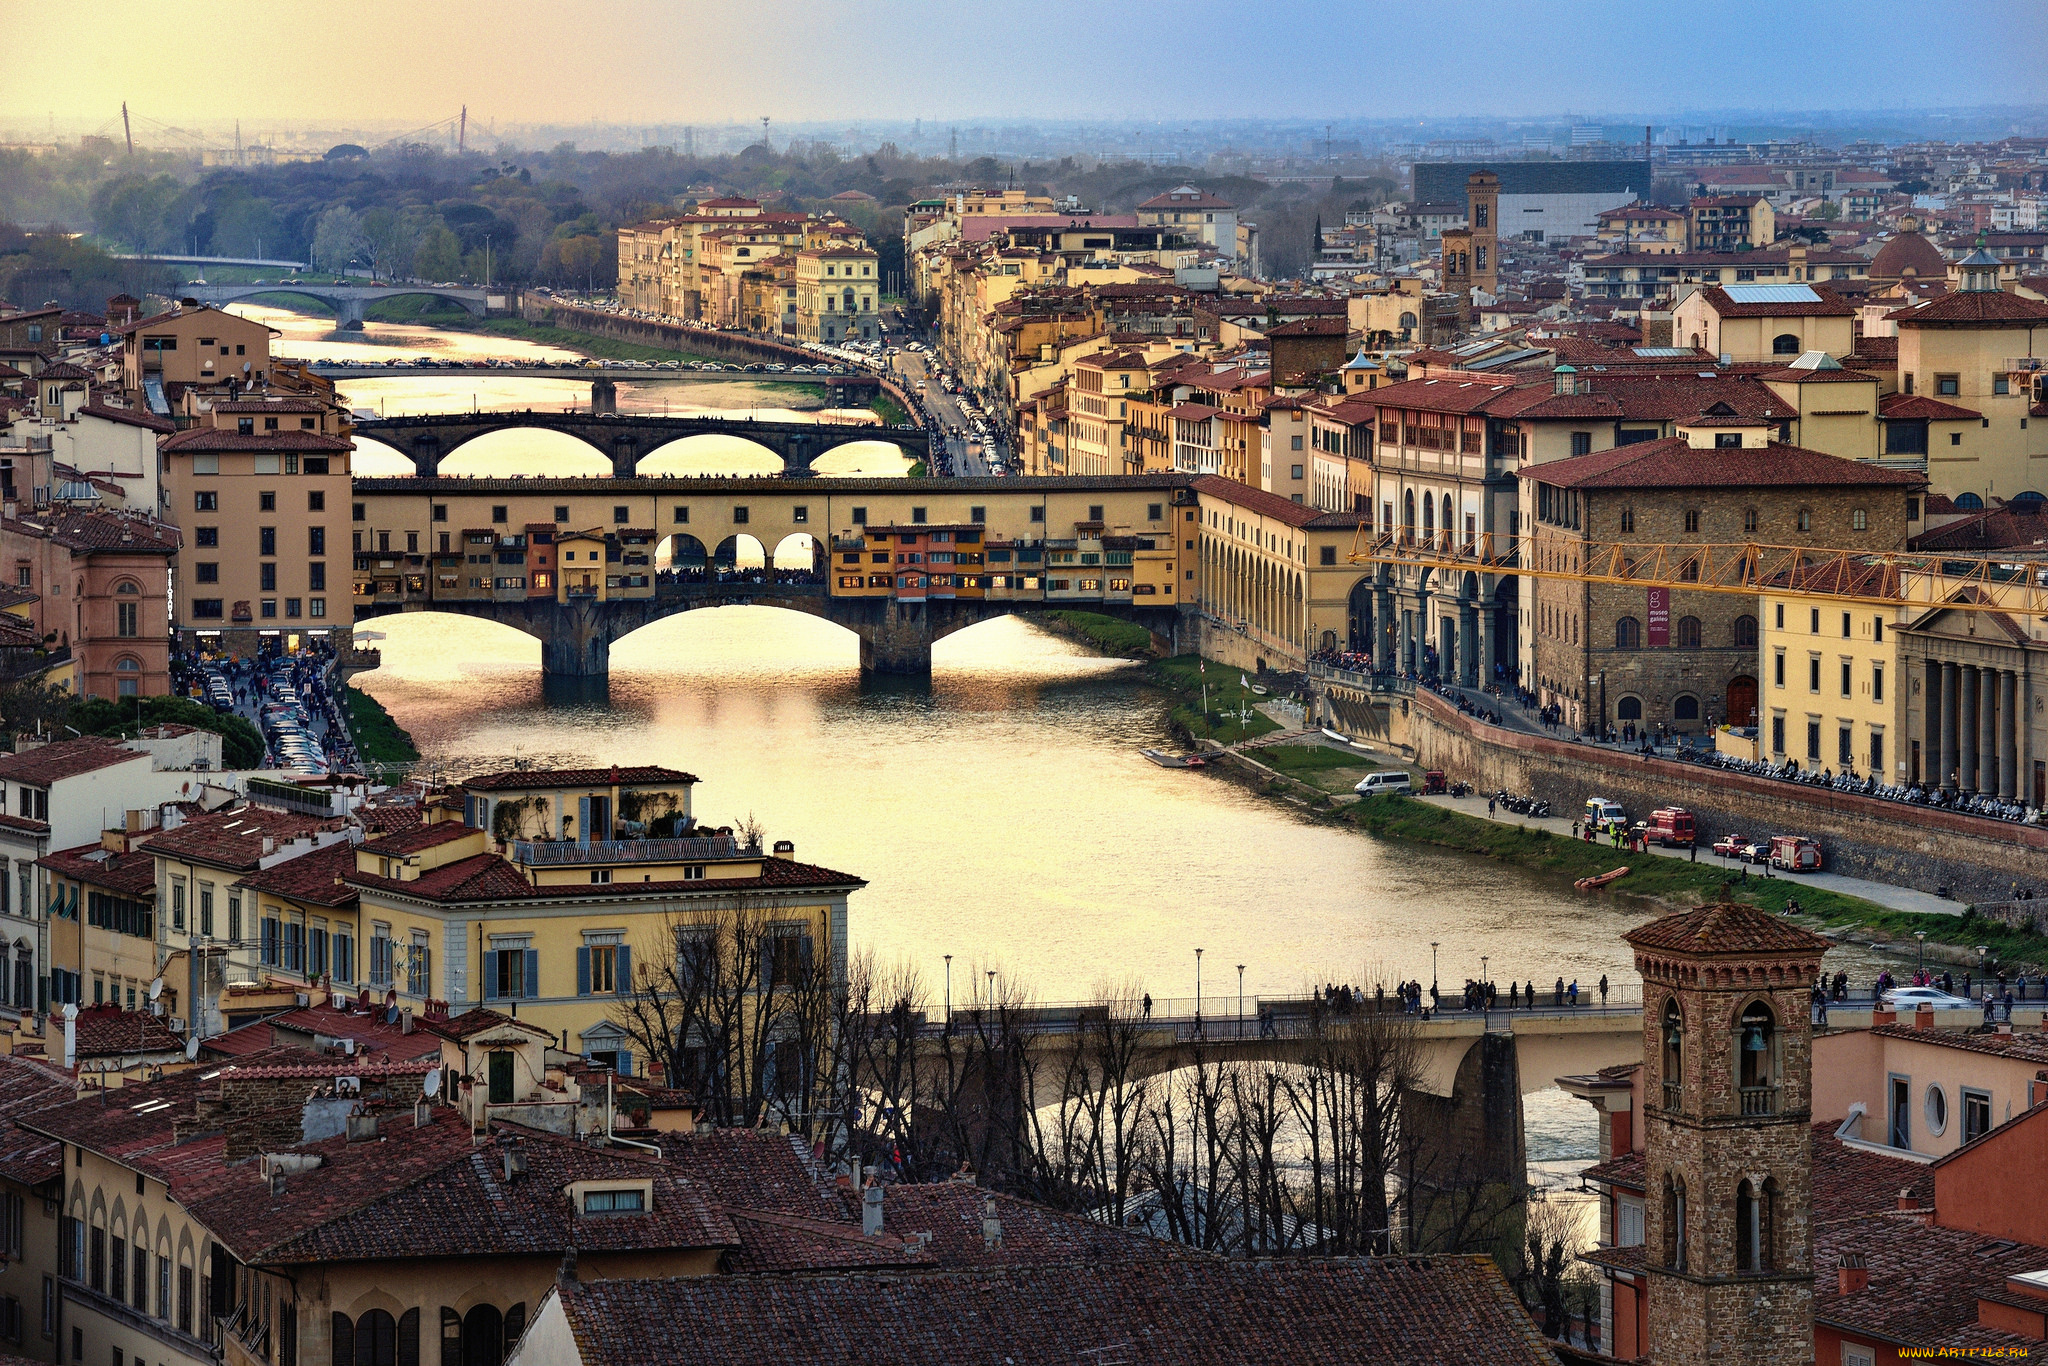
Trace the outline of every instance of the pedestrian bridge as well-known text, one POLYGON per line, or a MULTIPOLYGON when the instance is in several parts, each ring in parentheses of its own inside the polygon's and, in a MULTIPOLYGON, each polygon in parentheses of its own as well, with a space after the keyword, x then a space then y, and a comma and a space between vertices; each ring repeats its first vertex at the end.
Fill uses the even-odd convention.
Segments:
MULTIPOLYGON (((196 299, 200 303, 221 306, 259 296, 288 294, 311 298, 335 309, 337 329, 360 327, 365 321, 367 305, 387 299, 422 295, 455 303, 473 317, 485 317, 491 297, 484 288, 449 286, 411 285, 380 286, 324 283, 286 278, 276 282, 244 285, 188 285, 180 290, 181 297, 196 299)), ((501 291, 497 296, 502 309, 504 296, 501 291)))

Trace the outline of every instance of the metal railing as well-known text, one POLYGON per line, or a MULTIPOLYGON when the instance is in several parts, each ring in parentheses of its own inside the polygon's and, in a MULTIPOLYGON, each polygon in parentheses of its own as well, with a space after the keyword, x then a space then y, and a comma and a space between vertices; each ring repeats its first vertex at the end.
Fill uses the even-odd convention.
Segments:
POLYGON ((516 841, 513 846, 513 862, 531 866, 558 866, 590 863, 669 862, 731 858, 742 852, 735 839, 727 836, 709 837, 597 841, 582 843, 571 841, 516 841))
POLYGON ((1372 674, 1311 661, 1308 667, 1309 676, 1340 683, 1366 691, 1388 692, 1412 695, 1415 689, 1414 680, 1391 674, 1372 674))

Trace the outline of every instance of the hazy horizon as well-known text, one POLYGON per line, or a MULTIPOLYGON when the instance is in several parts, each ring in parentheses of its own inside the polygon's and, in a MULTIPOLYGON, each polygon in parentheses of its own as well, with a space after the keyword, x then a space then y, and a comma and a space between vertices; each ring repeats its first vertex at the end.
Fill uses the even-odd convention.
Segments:
POLYGON ((1032 9, 936 5, 917 0, 815 0, 763 14, 722 0, 630 0, 573 12, 527 0, 423 6, 387 0, 318 0, 259 13, 209 0, 181 5, 104 0, 89 26, 19 25, 0 55, 0 129, 118 130, 123 99, 144 126, 241 123, 252 137, 297 128, 378 129, 441 123, 467 104, 471 130, 574 126, 731 125, 990 120, 1207 122, 1220 120, 1517 118, 1677 122, 1747 111, 1755 122, 2048 102, 2048 6, 1874 0, 1851 13, 1740 0, 1703 13, 1601 2, 1504 20, 1485 12, 1273 1, 1248 22, 1244 6, 1185 0, 1171 11, 1172 28, 1105 26, 1100 9, 1060 0, 1032 9))

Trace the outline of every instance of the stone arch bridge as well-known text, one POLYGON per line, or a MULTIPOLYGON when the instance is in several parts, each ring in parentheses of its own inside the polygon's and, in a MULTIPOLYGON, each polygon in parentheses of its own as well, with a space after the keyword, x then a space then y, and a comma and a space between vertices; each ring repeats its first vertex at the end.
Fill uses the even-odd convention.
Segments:
MULTIPOLYGON (((1603 1068, 1642 1060, 1643 1016, 1638 1004, 1442 1013, 1411 1025, 1418 1063, 1415 1083, 1401 1095, 1402 1121, 1426 1150, 1454 1157, 1459 1181, 1519 1183, 1527 1178, 1522 1097, 1548 1089, 1560 1077, 1589 1075, 1603 1068)), ((1277 1002, 1272 1030, 1262 1034, 1255 1007, 1240 1021, 1227 994, 1211 1018, 1158 1016, 1147 1020, 1130 1044, 1130 1081, 1144 1080, 1192 1066, 1198 1057, 1208 1064, 1301 1062, 1317 1042, 1308 1025, 1307 1002, 1277 1002)), ((1072 1049, 1088 1034, 1087 1007, 1048 1007, 1010 1012, 1012 1029, 1032 1055, 1020 1081, 1034 1108, 1056 1104, 1072 1049)), ((927 1050, 943 1047, 946 1025, 922 1025, 927 1050)), ((981 1024, 975 1010, 961 1009, 956 1031, 968 1035, 981 1024)))
POLYGON ((486 317, 489 296, 484 288, 416 285, 376 286, 323 284, 310 280, 284 279, 274 283, 242 285, 190 285, 180 290, 181 296, 218 307, 259 296, 287 294, 311 298, 334 309, 337 328, 360 327, 365 321, 367 305, 387 299, 422 295, 455 303, 474 317, 486 317))
POLYGON ((586 443, 612 463, 615 478, 632 478, 638 462, 661 446, 691 436, 716 435, 739 437, 762 445, 783 459, 786 477, 806 477, 817 458, 840 446, 867 440, 894 443, 914 460, 931 460, 932 435, 921 427, 756 421, 752 419, 519 411, 403 416, 362 420, 355 424, 355 433, 391 445, 413 460, 419 478, 438 477, 440 461, 470 440, 499 431, 519 429, 557 431, 586 443))

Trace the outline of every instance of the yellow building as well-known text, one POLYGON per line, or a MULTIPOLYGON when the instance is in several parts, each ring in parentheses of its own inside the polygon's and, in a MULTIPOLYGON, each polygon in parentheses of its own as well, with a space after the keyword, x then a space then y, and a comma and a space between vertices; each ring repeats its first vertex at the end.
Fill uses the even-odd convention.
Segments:
POLYGON ((1712 285, 1689 294, 1672 309, 1672 333, 1675 344, 1702 349, 1740 363, 1777 361, 1784 364, 1816 350, 1838 359, 1855 351, 1855 306, 1821 286, 1796 283, 1712 285))
MULTIPOLYGON (((1890 608, 1843 601, 1840 595, 1793 587, 1763 593, 1759 615, 1759 755, 1768 762, 1873 776, 1884 782, 1904 782, 1914 758, 1905 727, 1905 690, 1911 686, 1899 665, 1899 629, 1919 610, 1904 604, 1890 608)), ((1896 576, 1883 568, 1867 570, 1864 581, 1845 590, 1866 596, 1896 592, 1896 576)))
POLYGON ((186 386, 225 384, 230 378, 245 386, 266 384, 270 375, 269 345, 274 329, 208 305, 178 308, 135 321, 121 328, 123 385, 137 406, 142 406, 148 385, 159 384, 167 404, 176 407, 186 386))
MULTIPOLYGON (((156 881, 154 856, 142 847, 144 836, 111 829, 96 843, 53 853, 37 861, 44 877, 50 928, 50 969, 69 973, 80 982, 80 1002, 121 1004, 126 1010, 149 1009, 151 984, 161 971, 155 923, 156 881)), ((166 983, 164 1010, 173 1016, 182 994, 166 983)))
POLYGON ((841 244, 797 252, 795 273, 797 335, 801 340, 828 344, 856 338, 870 341, 879 336, 877 254, 865 246, 841 244))

